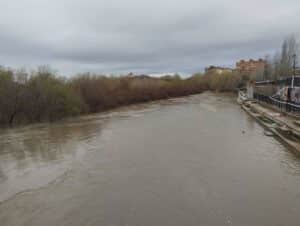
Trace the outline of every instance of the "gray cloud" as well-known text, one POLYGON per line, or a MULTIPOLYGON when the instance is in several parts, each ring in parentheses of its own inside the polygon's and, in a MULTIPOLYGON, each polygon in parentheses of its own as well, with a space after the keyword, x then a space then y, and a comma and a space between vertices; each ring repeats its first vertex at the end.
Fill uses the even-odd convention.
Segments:
POLYGON ((255 0, 246 2, 238 0, 150 0, 21 0, 0 0, 0 64, 15 67, 25 66, 31 68, 41 64, 48 64, 66 74, 87 71, 102 73, 124 73, 128 72, 147 73, 179 72, 192 73, 201 70, 208 64, 214 64, 230 66, 240 58, 261 57, 278 49, 283 38, 292 33, 296 33, 300 25, 300 3, 296 0, 255 0))

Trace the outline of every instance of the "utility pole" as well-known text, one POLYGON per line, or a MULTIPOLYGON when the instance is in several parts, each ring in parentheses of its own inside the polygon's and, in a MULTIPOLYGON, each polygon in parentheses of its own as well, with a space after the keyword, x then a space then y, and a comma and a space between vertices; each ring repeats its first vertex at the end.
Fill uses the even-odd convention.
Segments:
POLYGON ((294 81, 296 73, 296 54, 293 54, 293 71, 292 84, 292 88, 294 88, 294 81))

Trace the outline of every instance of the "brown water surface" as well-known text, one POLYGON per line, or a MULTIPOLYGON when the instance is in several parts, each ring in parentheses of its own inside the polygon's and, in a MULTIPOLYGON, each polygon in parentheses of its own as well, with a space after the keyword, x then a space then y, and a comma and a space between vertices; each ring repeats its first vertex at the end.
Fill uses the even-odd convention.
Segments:
POLYGON ((55 225, 80 226, 96 225, 111 226, 200 226, 232 225, 243 226, 300 226, 300 159, 274 138, 265 136, 262 128, 237 105, 234 97, 205 93, 200 95, 133 106, 95 115, 68 120, 53 124, 42 124, 20 128, 0 130, 0 226, 51 226, 55 225))

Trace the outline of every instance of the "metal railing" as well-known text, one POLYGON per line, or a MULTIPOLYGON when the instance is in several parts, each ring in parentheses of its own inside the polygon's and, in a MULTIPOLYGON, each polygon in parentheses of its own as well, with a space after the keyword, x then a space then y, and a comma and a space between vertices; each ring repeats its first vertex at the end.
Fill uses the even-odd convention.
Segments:
POLYGON ((258 100, 274 106, 278 108, 280 111, 285 112, 300 113, 300 104, 292 103, 294 102, 283 101, 275 98, 271 96, 261 95, 263 94, 254 93, 254 99, 256 99, 258 100))

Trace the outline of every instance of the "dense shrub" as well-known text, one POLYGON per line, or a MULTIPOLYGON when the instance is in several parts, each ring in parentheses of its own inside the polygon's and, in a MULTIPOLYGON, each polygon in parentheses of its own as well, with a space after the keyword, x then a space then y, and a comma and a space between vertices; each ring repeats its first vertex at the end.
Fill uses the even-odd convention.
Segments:
POLYGON ((77 115, 81 113, 84 105, 80 98, 74 91, 68 83, 61 79, 57 78, 51 74, 47 74, 39 73, 28 80, 26 87, 26 91, 24 95, 25 100, 29 100, 24 109, 25 114, 30 121, 51 121, 63 118, 63 117, 68 116, 77 115))
POLYGON ((12 71, 1 69, 0 72, 0 122, 2 125, 9 124, 27 122, 53 121, 67 116, 71 116, 80 114, 84 108, 84 104, 81 100, 79 95, 77 95, 69 84, 62 79, 57 78, 54 74, 47 72, 42 72, 40 71, 31 75, 29 79, 18 80, 12 71))
POLYGON ((228 73, 228 72, 226 73, 210 75, 207 75, 209 79, 208 81, 209 85, 209 89, 212 90, 220 92, 233 91, 237 88, 241 81, 241 76, 235 73, 228 73))
POLYGON ((200 93, 206 90, 221 91, 233 91, 241 82, 241 76, 234 73, 218 74, 196 74, 186 79, 182 79, 179 75, 171 76, 166 76, 159 78, 153 78, 145 75, 141 76, 131 76, 111 77, 92 75, 90 73, 78 75, 68 80, 58 76, 52 71, 47 68, 43 67, 36 72, 31 73, 30 75, 22 71, 15 72, 8 69, 0 68, 0 125, 10 125, 14 124, 57 120, 65 117, 77 115, 85 113, 93 113, 124 105, 193 94, 200 93))

